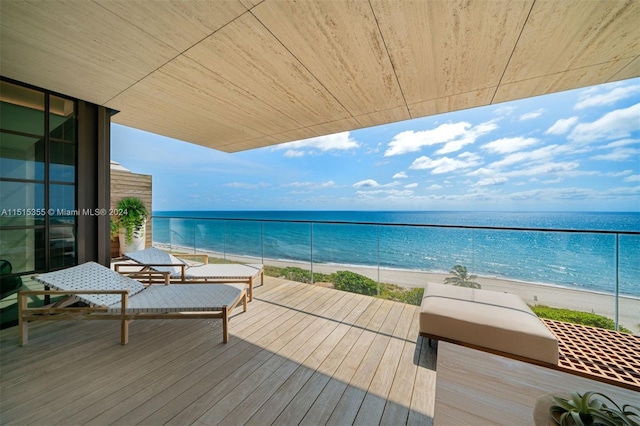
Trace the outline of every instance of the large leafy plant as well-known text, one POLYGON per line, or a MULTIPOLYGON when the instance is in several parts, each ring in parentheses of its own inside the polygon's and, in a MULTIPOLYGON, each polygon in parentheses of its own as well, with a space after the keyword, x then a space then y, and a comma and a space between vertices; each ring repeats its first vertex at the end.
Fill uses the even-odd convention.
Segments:
POLYGON ((553 397, 553 400, 556 405, 552 405, 549 410, 553 419, 558 425, 565 426, 573 425, 578 426, 640 426, 640 408, 627 404, 620 407, 615 402, 605 395, 597 392, 589 391, 581 395, 576 392, 572 393, 570 399, 566 399, 558 397, 553 397))
POLYGON ((136 197, 126 197, 117 202, 117 211, 119 214, 116 220, 118 227, 125 230, 125 239, 127 244, 131 243, 134 236, 139 236, 143 234, 146 219, 148 215, 147 209, 142 200, 136 197))

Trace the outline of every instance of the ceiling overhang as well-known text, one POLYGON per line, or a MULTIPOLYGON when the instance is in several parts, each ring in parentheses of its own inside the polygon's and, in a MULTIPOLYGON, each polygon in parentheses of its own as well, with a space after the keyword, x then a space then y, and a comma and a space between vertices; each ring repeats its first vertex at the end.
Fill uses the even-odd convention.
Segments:
POLYGON ((503 102, 640 76, 640 2, 635 0, 541 0, 323 1, 253 0, 183 1, 157 0, 30 1, 0 0, 0 75, 118 110, 113 122, 224 151, 232 152, 381 124, 503 102))

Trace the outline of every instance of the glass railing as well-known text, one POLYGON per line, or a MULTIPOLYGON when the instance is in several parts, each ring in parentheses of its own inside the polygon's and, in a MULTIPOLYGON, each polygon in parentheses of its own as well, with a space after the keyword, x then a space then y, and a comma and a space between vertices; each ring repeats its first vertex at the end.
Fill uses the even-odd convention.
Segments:
POLYGON ((211 258, 224 262, 262 263, 266 266, 298 268, 311 284, 321 282, 351 291, 333 272, 348 271, 366 277, 356 291, 419 304, 419 289, 426 283, 443 283, 455 265, 466 267, 465 286, 474 281, 484 289, 516 293, 532 306, 546 306, 598 314, 613 320, 616 326, 640 335, 640 231, 555 230, 524 228, 373 223, 290 220, 222 219, 155 216, 153 220, 153 241, 155 246, 177 253, 208 253, 211 258))

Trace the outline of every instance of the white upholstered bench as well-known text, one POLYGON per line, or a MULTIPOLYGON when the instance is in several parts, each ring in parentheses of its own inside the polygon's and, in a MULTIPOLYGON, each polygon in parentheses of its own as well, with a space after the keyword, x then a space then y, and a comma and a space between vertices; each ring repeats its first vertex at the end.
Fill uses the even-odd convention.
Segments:
POLYGON ((420 334, 430 339, 442 340, 498 354, 539 364, 558 364, 558 343, 556 337, 532 311, 520 297, 512 294, 447 285, 429 283, 425 287, 420 313, 420 334))

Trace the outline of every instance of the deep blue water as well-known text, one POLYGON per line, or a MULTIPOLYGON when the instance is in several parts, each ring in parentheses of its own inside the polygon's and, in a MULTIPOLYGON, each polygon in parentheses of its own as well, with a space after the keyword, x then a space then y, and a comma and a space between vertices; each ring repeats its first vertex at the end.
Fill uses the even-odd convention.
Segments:
POLYGON ((154 212, 153 231, 154 242, 238 255, 308 262, 344 264, 389 268, 446 272, 456 264, 466 265, 473 274, 586 289, 611 293, 615 291, 616 263, 620 294, 640 296, 640 235, 620 235, 617 244, 615 234, 462 229, 410 226, 397 226, 403 224, 507 227, 558 230, 640 231, 640 213, 598 213, 445 212, 292 211, 233 211, 225 212, 177 211, 173 212, 154 212), (395 224, 391 226, 340 224, 243 221, 221 219, 255 219, 259 220, 355 222, 395 224), (181 217, 194 219, 168 219, 161 216, 181 217))

